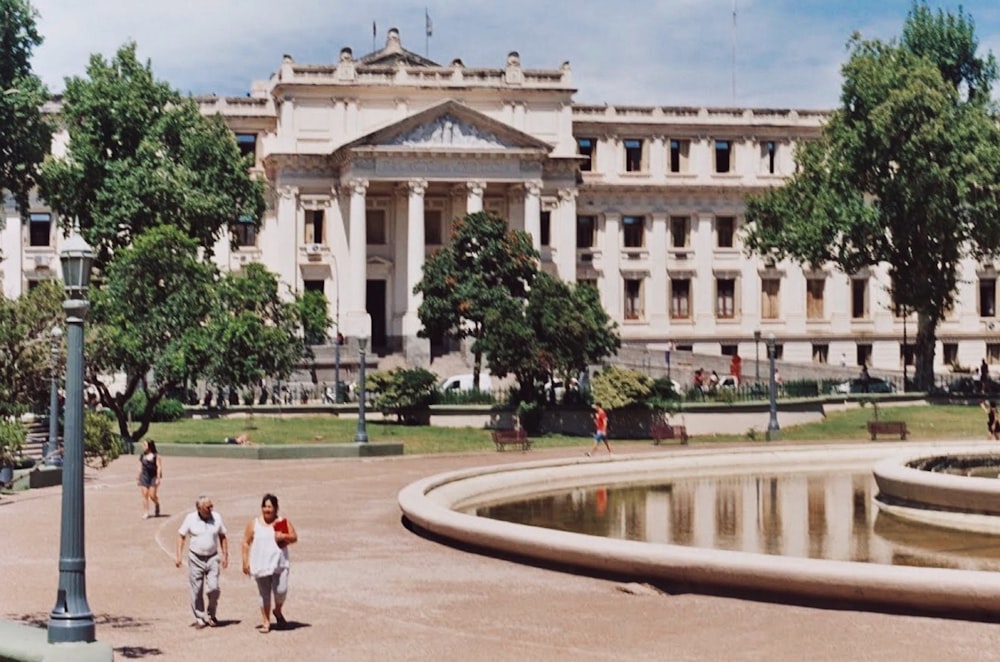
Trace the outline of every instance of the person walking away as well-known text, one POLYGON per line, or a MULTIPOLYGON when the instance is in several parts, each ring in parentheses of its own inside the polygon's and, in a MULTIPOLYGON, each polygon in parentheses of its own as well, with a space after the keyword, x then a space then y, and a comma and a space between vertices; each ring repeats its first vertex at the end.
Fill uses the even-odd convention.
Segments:
POLYGON ((267 633, 271 630, 272 599, 273 595, 273 614, 278 628, 287 624, 283 611, 288 589, 289 562, 288 545, 297 542, 297 533, 291 522, 278 516, 279 509, 278 498, 272 494, 265 494, 262 500, 260 516, 253 519, 246 525, 242 546, 242 565, 243 573, 254 578, 258 589, 262 622, 257 628, 260 633, 267 633))
POLYGON ((143 510, 142 519, 150 518, 150 502, 154 508, 153 517, 160 517, 160 503, 158 497, 158 490, 162 477, 162 460, 157 451, 155 441, 150 439, 143 442, 143 451, 140 457, 140 468, 137 481, 141 493, 143 510))
POLYGON ((1000 414, 997 409, 995 401, 981 401, 981 407, 987 414, 987 425, 988 429, 987 440, 996 440, 1000 439, 1000 414))
POLYGON ((989 377, 989 369, 985 358, 981 360, 979 379, 979 392, 985 395, 988 391, 989 377))
POLYGON ((608 420, 607 415, 599 401, 594 403, 593 408, 594 413, 593 418, 595 426, 594 441, 592 449, 585 455, 590 456, 595 453, 602 441, 609 455, 613 453, 608 442, 607 431, 608 420))
POLYGON ((188 545, 188 560, 191 609, 195 617, 194 626, 199 629, 218 626, 217 609, 220 592, 220 570, 227 568, 229 555, 227 532, 221 514, 214 512, 212 500, 202 494, 195 502, 196 510, 187 514, 180 527, 175 562, 175 566, 180 568, 186 538, 190 537, 188 545))
POLYGON ((868 370, 867 365, 863 365, 861 370, 860 377, 862 392, 867 393, 869 392, 870 384, 870 376, 868 370))

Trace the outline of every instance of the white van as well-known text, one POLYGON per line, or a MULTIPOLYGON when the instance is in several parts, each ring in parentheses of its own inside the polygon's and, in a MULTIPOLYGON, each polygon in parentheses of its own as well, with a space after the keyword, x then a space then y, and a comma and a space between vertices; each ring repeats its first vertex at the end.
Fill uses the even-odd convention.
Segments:
MULTIPOLYGON (((443 392, 456 391, 470 391, 474 389, 473 374, 468 374, 454 375, 442 381, 439 385, 439 390, 443 392)), ((492 391, 492 381, 490 375, 485 372, 481 372, 480 375, 478 391, 492 391)))

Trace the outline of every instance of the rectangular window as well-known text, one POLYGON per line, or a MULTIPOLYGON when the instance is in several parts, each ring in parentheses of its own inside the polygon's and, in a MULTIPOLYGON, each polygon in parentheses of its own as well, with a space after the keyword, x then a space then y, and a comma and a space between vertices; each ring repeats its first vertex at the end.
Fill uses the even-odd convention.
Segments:
POLYGON ((593 216, 577 216, 577 238, 576 243, 578 249, 589 248, 594 247, 596 231, 596 218, 593 216))
POLYGON ((237 145, 240 152, 244 157, 250 157, 251 164, 256 164, 256 152, 257 134, 237 133, 236 138, 237 145))
POLYGON ((1000 363, 1000 343, 986 343, 986 360, 988 364, 1000 363))
POLYGON ((670 160, 669 167, 671 173, 682 173, 688 171, 688 163, 690 144, 690 140, 682 140, 673 139, 669 140, 670 150, 669 158, 670 160))
POLYGON ((717 140, 715 143, 715 173, 729 173, 732 169, 732 141, 717 140))
POLYGON ((627 139, 623 141, 625 152, 625 172, 641 172, 643 169, 643 141, 638 139, 627 139))
POLYGON ((236 225, 236 239, 238 247, 255 247, 257 242, 257 229, 252 218, 248 215, 241 215, 236 225))
POLYGON ((671 318, 676 319, 688 319, 691 317, 690 294, 691 281, 688 279, 671 279, 670 283, 671 309, 671 318))
POLYGON ((732 278, 716 278, 716 317, 722 319, 731 319, 735 317, 735 304, 736 280, 732 278))
POLYGON ((943 343, 943 347, 942 358, 944 365, 953 366, 958 363, 958 343, 943 343))
POLYGON ((780 312, 780 278, 763 278, 761 282, 761 317, 764 319, 778 319, 780 312))
POLYGON ((312 280, 304 279, 303 282, 303 290, 309 292, 313 292, 324 293, 325 287, 325 280, 312 280))
POLYGON ((581 171, 588 172, 592 170, 595 144, 595 139, 591 138, 584 138, 582 137, 577 139, 578 150, 578 154, 585 158, 581 161, 579 166, 581 171))
POLYGON ((859 343, 856 347, 856 365, 861 366, 870 365, 872 354, 872 345, 869 343, 859 343))
POLYGON ((366 223, 367 245, 382 245, 386 244, 386 212, 382 209, 366 209, 366 223))
POLYGON ((442 244, 442 210, 424 210, 424 231, 425 245, 438 246, 442 244))
POLYGON ((323 230, 324 226, 324 210, 305 210, 304 242, 307 244, 322 244, 324 240, 324 234, 323 230))
POLYGON ((815 278, 806 280, 806 307, 807 319, 816 320, 820 320, 824 318, 824 305, 825 279, 815 278))
POLYGON ((640 279, 624 279, 624 318, 627 320, 639 320, 643 318, 644 313, 643 309, 642 288, 643 281, 640 279))
POLYGON ((622 221, 624 246, 626 248, 642 248, 644 245, 644 218, 640 216, 624 216, 622 221))
POLYGON ((852 319, 866 319, 868 316, 868 279, 864 278, 851 279, 851 293, 852 319))
POLYGON ((686 217, 671 217, 670 222, 670 246, 674 248, 686 248, 689 244, 689 219, 686 217))
POLYGON ((551 245, 551 211, 542 211, 540 217, 540 231, 539 244, 544 247, 547 247, 551 245))
POLYGON ((996 279, 990 278, 981 278, 979 286, 979 304, 981 317, 996 317, 996 279))
POLYGON ((716 217, 716 224, 717 247, 722 248, 734 248, 735 224, 735 218, 731 217, 716 217))
POLYGON ((776 167, 777 145, 775 141, 765 141, 761 143, 761 172, 768 174, 776 174, 776 167))
POLYGON ((29 218, 29 246, 36 247, 47 247, 51 245, 51 236, 52 218, 50 213, 30 213, 29 218))
POLYGON ((812 361, 815 363, 826 364, 828 363, 829 349, 829 344, 818 344, 814 343, 812 346, 812 361))

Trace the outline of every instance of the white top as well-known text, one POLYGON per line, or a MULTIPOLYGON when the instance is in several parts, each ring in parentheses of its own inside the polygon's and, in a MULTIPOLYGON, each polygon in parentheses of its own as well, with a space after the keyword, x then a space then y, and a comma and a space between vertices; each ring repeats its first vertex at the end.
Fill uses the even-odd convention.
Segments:
POLYGON ((266 577, 284 568, 289 567, 289 558, 287 548, 279 548, 275 539, 275 532, 272 525, 266 523, 259 517, 254 519, 254 532, 249 555, 250 574, 254 577, 266 577))
POLYGON ((210 515, 208 520, 203 520, 195 510, 186 516, 178 531, 180 536, 189 536, 189 551, 200 556, 210 556, 219 552, 219 537, 228 535, 221 514, 213 511, 210 515))

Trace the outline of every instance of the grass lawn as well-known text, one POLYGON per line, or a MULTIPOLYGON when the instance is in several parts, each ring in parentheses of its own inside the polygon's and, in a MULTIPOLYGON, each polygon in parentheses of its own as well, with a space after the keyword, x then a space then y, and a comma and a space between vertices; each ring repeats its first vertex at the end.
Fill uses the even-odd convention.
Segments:
MULTIPOLYGON (((246 433, 255 444, 350 443, 357 429, 357 421, 329 416, 288 416, 280 418, 257 415, 252 418, 206 419, 186 419, 178 422, 152 424, 147 437, 162 443, 222 443, 225 437, 246 433)), ((905 421, 912 440, 957 439, 985 440, 986 416, 978 407, 955 405, 926 405, 928 406, 879 407, 880 419, 905 421)), ((489 431, 477 428, 453 428, 403 425, 369 421, 366 428, 371 441, 390 440, 404 442, 406 454, 419 454, 489 450, 494 448, 489 431)), ((869 439, 865 424, 874 415, 870 407, 832 414, 819 423, 781 428, 782 439, 786 441, 836 441, 869 439)), ((533 438, 535 447, 587 446, 590 439, 563 435, 541 435, 533 438)), ((701 435, 693 438, 692 443, 719 441, 748 441, 747 434, 701 435)))

